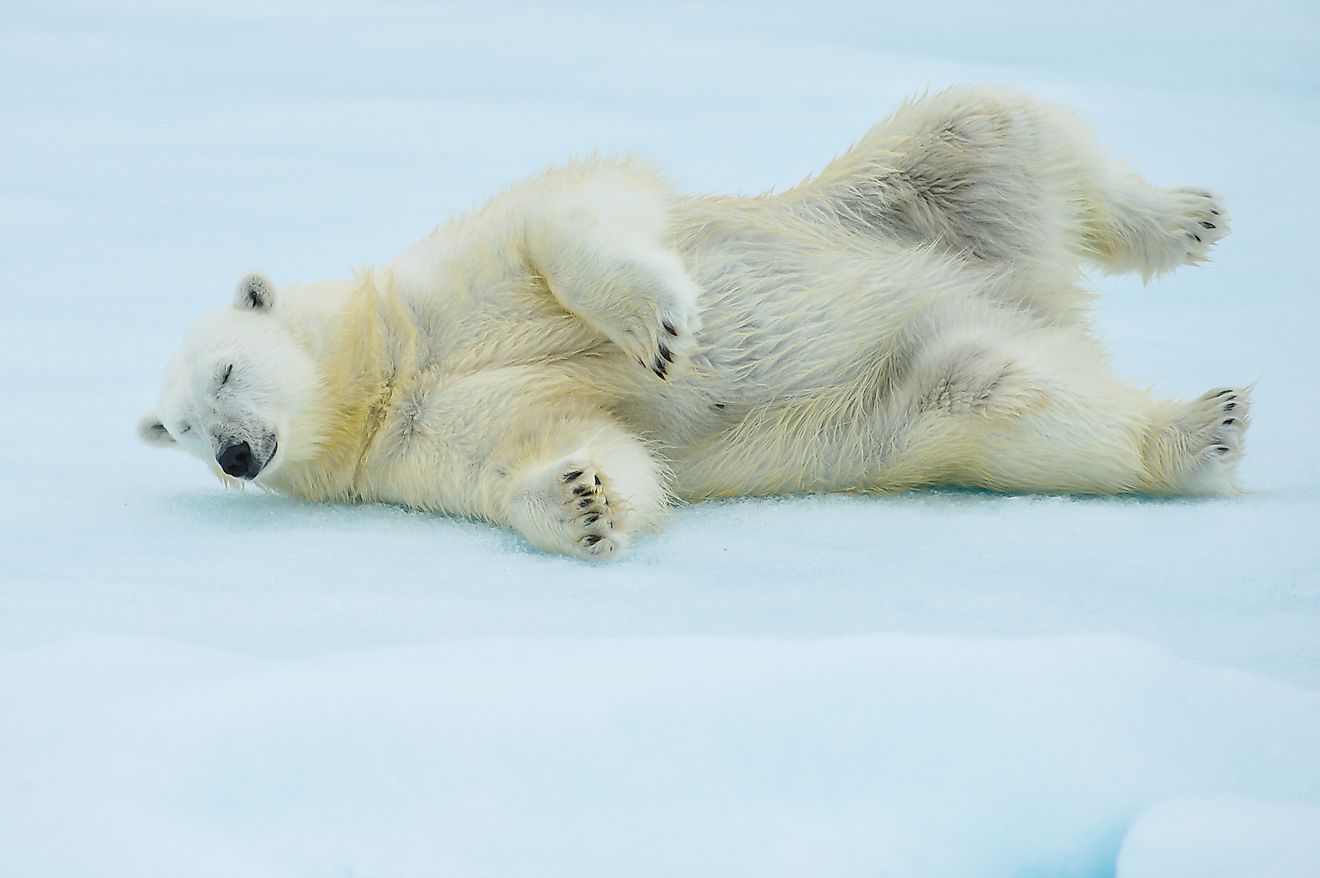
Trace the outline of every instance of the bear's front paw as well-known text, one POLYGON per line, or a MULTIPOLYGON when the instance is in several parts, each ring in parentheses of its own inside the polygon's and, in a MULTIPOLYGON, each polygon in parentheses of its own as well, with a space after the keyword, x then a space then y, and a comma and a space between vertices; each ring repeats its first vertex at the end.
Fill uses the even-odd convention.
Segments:
POLYGON ((621 321, 621 337, 615 340, 638 364, 662 380, 666 380, 686 363, 694 349, 696 335, 700 328, 700 320, 694 290, 690 296, 683 289, 665 291, 666 295, 658 296, 658 307, 645 309, 621 321))
POLYGON ((562 519, 566 528, 568 541, 576 547, 578 553, 590 557, 609 556, 623 547, 623 531, 615 525, 619 515, 617 509, 612 508, 599 472, 587 464, 580 466, 570 463, 560 468, 559 480, 563 486, 562 519))
POLYGON ((585 461, 567 460, 538 472, 529 478, 515 498, 513 523, 531 542, 543 549, 584 558, 602 560, 618 557, 628 544, 622 511, 618 504, 611 505, 607 481, 595 466, 585 461))
POLYGON ((1182 250, 1182 262, 1190 265, 1208 260, 1210 248, 1229 233, 1229 215, 1221 197, 1204 190, 1193 188, 1173 189, 1174 213, 1178 229, 1178 238, 1175 245, 1182 250))

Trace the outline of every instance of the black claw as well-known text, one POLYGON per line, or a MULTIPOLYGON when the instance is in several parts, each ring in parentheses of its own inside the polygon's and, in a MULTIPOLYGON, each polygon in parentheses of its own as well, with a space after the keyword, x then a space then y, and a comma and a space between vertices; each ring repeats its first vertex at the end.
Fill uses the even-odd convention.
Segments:
POLYGON ((590 506, 593 501, 589 496, 578 501, 577 505, 579 509, 584 509, 590 506))
POLYGON ((1236 407, 1236 403, 1232 402, 1228 402, 1223 408, 1224 411, 1227 412, 1233 411, 1236 407))
POLYGON ((589 526, 594 524, 599 518, 599 514, 593 514, 584 519, 584 523, 589 526))
POLYGON ((678 332, 672 323, 667 320, 662 321, 662 325, 666 332, 672 336, 677 336, 678 332))
POLYGON ((670 349, 665 345, 662 342, 659 347, 660 356, 669 363, 673 363, 674 361, 673 355, 670 349))
POLYGON ((580 470, 574 470, 563 475, 562 477, 564 482, 571 482, 580 477, 584 473, 580 470))
POLYGON ((1199 235, 1192 233, 1190 233, 1192 238, 1194 238, 1196 242, 1201 243, 1202 243, 1202 239, 1199 235))
POLYGON ((1236 424, 1236 419, 1230 418, 1222 421, 1221 425, 1230 426, 1236 424))
POLYGON ((592 492, 593 489, 587 486, 578 486, 573 489, 573 495, 581 496, 592 492))
POLYGON ((600 486, 602 483, 600 478, 599 475, 595 475, 594 478, 594 482, 596 486, 600 486))
POLYGON ((1215 225, 1207 221, 1201 221, 1200 226, 1205 229, 1215 229, 1216 227, 1215 225))
POLYGON ((592 534, 594 535, 589 535, 582 540, 583 545, 589 547, 593 546, 603 538, 599 535, 592 534))
POLYGON ((657 357, 653 366, 652 370, 657 376, 663 380, 666 380, 666 365, 663 360, 657 357))
POLYGON ((1223 396, 1227 394, 1231 394, 1233 391, 1230 389, 1225 389, 1216 394, 1216 398, 1223 396))
POLYGON ((1220 212, 1217 210, 1211 209, 1210 213, 1211 211, 1212 215, 1220 216, 1220 212))

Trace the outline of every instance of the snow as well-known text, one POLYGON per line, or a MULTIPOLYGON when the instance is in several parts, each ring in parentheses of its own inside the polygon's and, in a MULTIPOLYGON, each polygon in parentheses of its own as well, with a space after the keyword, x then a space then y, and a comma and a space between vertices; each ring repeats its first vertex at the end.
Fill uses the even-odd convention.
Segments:
POLYGON ((65 2, 8 8, 0 46, 0 230, 7 272, 0 325, 0 480, 0 872, 42 876, 653 875, 1187 876, 1320 874, 1313 830, 1320 801, 1320 430, 1314 153, 1320 138, 1320 10, 1312 2, 1070 5, 949 0, 896 9, 873 3, 523 4, 65 2), (253 266, 280 280, 328 278, 392 256, 438 222, 550 161, 593 149, 648 154, 690 189, 749 193, 787 186, 819 166, 906 95, 964 80, 1010 83, 1081 108, 1109 145, 1158 182, 1208 184, 1229 196, 1235 229, 1211 263, 1151 284, 1101 277, 1098 323, 1121 373, 1175 395, 1258 379, 1242 498, 1203 501, 1021 497, 945 490, 893 497, 799 497, 678 509, 667 531, 612 568, 547 557, 493 527, 383 507, 316 506, 218 487, 196 462, 139 445, 132 433, 185 326, 253 266))
POLYGON ((116 638, 57 643, 10 657, 3 666, 4 702, 26 705, 1 736, 6 752, 40 752, 13 770, 6 826, 13 874, 169 874, 614 875, 727 874, 876 874, 952 876, 979 874, 1097 875, 1110 869, 1125 826, 1146 802, 1189 791, 1231 790, 1243 796, 1288 800, 1311 795, 1320 781, 1320 695, 1234 671, 1208 669, 1124 638, 964 640, 891 635, 808 641, 752 638, 502 639, 336 651, 280 661, 165 642, 116 638), (77 843, 50 847, 53 827, 79 826, 77 843), (33 683, 58 674, 61 692, 33 683), (123 867, 103 863, 111 846, 123 867))
POLYGON ((1118 878, 1313 878, 1320 859, 1320 808, 1265 803, 1222 796, 1212 798, 1171 800, 1157 804, 1140 817, 1125 840, 1118 861, 1118 878))

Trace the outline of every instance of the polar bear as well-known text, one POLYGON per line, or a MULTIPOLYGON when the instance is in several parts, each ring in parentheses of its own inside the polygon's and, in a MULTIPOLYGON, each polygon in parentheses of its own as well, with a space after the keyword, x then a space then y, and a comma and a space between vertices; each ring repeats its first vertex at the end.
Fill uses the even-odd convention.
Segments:
POLYGON ((656 527, 673 501, 793 492, 892 491, 942 484, 1027 492, 1201 494, 1231 492, 1249 418, 1248 390, 1220 386, 1191 401, 1163 400, 1114 378, 1087 320, 1090 295, 1078 282, 1083 265, 1152 277, 1204 259, 1229 228, 1221 198, 1201 188, 1160 188, 1103 155, 1082 123, 1059 107, 1014 92, 958 87, 907 102, 818 175, 785 192, 750 198, 678 194, 655 169, 635 160, 591 159, 553 168, 440 227, 393 262, 345 281, 278 287, 259 273, 241 279, 233 304, 201 317, 167 370, 158 408, 139 428, 152 444, 176 445, 208 461, 218 475, 309 500, 383 501, 510 525, 542 549, 590 558, 618 557, 636 534, 656 527))

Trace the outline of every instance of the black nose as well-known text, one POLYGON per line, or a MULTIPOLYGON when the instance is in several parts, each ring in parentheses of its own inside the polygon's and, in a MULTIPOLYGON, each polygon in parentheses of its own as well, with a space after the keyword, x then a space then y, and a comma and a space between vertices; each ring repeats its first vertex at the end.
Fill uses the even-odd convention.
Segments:
POLYGON ((226 474, 236 478, 251 479, 255 477, 260 470, 252 454, 249 445, 245 440, 225 446, 217 455, 216 459, 221 468, 226 474))

